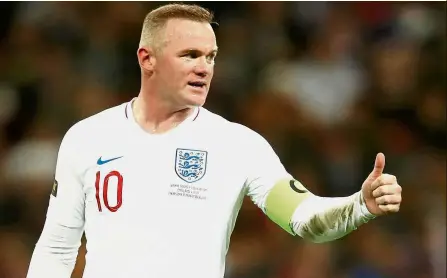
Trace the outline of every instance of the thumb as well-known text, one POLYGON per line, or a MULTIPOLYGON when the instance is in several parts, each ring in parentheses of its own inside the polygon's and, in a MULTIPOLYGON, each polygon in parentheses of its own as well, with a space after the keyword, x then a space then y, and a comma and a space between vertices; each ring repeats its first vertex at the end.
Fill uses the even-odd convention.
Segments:
POLYGON ((378 153, 376 157, 373 171, 370 173, 369 178, 369 179, 374 180, 381 176, 383 172, 385 165, 385 157, 383 153, 378 153))

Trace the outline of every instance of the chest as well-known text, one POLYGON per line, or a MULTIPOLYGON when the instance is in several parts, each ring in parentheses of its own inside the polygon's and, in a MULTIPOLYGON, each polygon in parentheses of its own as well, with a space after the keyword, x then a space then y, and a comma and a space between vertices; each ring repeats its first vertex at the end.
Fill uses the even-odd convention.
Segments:
POLYGON ((207 229, 223 228, 239 209, 238 204, 243 193, 243 186, 245 179, 242 169, 242 162, 237 156, 237 152, 232 152, 224 148, 219 148, 215 143, 204 140, 192 142, 160 141, 140 143, 103 146, 94 159, 90 167, 86 169, 83 182, 86 199, 86 224, 93 225, 102 222, 107 226, 122 225, 144 228, 157 223, 167 229, 175 229, 174 225, 186 227, 192 226, 196 227, 206 223, 207 229))

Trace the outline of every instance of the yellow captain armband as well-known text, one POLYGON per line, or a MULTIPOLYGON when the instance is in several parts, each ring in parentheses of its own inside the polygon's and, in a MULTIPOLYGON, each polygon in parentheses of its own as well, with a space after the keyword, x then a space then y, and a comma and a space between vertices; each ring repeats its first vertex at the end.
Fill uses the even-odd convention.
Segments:
POLYGON ((273 221, 289 233, 295 235, 290 225, 292 217, 298 205, 312 194, 299 182, 293 179, 284 179, 276 183, 267 196, 265 208, 266 210, 266 215, 273 221))

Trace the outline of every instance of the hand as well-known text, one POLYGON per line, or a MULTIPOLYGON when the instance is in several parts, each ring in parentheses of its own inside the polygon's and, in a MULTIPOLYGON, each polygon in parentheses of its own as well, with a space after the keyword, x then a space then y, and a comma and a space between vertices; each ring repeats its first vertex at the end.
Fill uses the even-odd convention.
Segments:
POLYGON ((377 216, 398 212, 401 204, 402 198, 401 194, 402 190, 401 186, 397 182, 395 175, 383 174, 383 172, 385 165, 385 154, 379 153, 376 157, 374 169, 373 170, 364 182, 362 186, 362 192, 364 200, 369 212, 377 216))

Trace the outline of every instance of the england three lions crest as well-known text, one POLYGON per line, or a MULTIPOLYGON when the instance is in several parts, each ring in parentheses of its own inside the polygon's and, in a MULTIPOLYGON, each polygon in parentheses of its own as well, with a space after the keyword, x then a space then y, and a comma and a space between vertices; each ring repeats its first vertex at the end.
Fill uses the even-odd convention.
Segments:
POLYGON ((176 152, 175 166, 175 170, 177 174, 180 178, 186 182, 190 183, 195 182, 199 180, 204 176, 206 172, 207 158, 207 151, 184 149, 177 149, 176 152))

